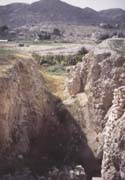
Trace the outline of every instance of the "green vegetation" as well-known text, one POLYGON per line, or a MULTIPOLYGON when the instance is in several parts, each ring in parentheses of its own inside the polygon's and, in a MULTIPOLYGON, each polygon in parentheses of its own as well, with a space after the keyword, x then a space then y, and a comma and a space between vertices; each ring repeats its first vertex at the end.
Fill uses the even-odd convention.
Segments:
POLYGON ((48 73, 57 75, 61 75, 65 73, 65 69, 64 66, 60 65, 56 65, 48 67, 48 73))
POLYGON ((13 51, 8 49, 2 48, 0 48, 0 57, 6 57, 12 55, 13 55, 13 51))
POLYGON ((61 33, 59 29, 58 28, 54 28, 53 30, 53 34, 57 36, 61 36, 61 33))
POLYGON ((2 25, 4 26, 0 26, 0 33, 4 33, 8 31, 8 29, 9 29, 7 25, 2 25))
POLYGON ((72 55, 51 55, 41 56, 35 53, 33 53, 33 58, 34 56, 35 60, 37 60, 40 65, 45 65, 45 64, 49 66, 58 65, 67 66, 72 65, 76 65, 77 63, 82 61, 82 57, 88 52, 84 47, 76 54, 72 55))
POLYGON ((45 31, 40 31, 42 32, 38 33, 39 40, 50 40, 51 38, 51 37, 50 33, 45 31))

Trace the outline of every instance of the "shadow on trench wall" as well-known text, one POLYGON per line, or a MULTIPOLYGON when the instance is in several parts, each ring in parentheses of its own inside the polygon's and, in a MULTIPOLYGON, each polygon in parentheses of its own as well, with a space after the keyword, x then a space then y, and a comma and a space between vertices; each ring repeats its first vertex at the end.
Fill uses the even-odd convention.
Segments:
MULTIPOLYGON (((39 119, 42 124, 42 128, 38 134, 31 138, 29 137, 29 152, 23 156, 23 159, 18 159, 17 156, 14 157, 16 146, 14 145, 15 150, 10 149, 7 153, 0 155, 0 174, 6 174, 15 172, 19 169, 20 170, 25 167, 29 167, 34 175, 38 174, 42 175, 46 173, 54 166, 58 168, 62 168, 65 166, 69 166, 73 168, 77 165, 81 165, 84 167, 88 180, 90 180, 94 176, 100 176, 100 166, 98 162, 94 156, 92 151, 88 145, 86 137, 80 126, 70 113, 66 108, 64 104, 62 104, 61 100, 53 96, 49 101, 54 100, 54 107, 47 112, 43 118, 44 119, 39 119)), ((33 117, 37 117, 37 115, 33 117)))
POLYGON ((30 153, 31 163, 32 169, 40 173, 40 172, 44 172, 53 166, 60 168, 64 166, 69 166, 74 167, 75 165, 79 165, 79 164, 83 166, 87 175, 87 178, 90 179, 94 176, 100 176, 100 165, 87 143, 87 139, 79 124, 77 122, 66 108, 59 99, 54 103, 56 104, 54 118, 50 117, 49 121, 45 120, 47 122, 45 132, 36 140, 32 142, 31 155, 30 153))

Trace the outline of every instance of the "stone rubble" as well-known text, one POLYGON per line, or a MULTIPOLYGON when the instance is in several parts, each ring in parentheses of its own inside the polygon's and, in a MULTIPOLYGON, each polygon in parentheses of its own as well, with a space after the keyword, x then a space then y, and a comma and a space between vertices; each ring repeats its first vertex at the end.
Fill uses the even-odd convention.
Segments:
POLYGON ((33 176, 32 171, 28 169, 26 169, 22 172, 24 173, 18 172, 17 172, 13 175, 10 174, 2 177, 1 180, 87 180, 84 169, 81 165, 76 165, 74 169, 70 167, 66 167, 66 166, 61 169, 55 168, 57 167, 52 167, 51 170, 49 170, 46 174, 41 176, 39 175, 40 176, 37 175, 33 176))
POLYGON ((122 159, 122 157, 125 157, 125 144, 121 145, 123 146, 121 150, 120 147, 120 143, 125 143, 125 132, 123 135, 123 133, 125 129, 125 86, 122 86, 117 89, 114 90, 114 97, 113 104, 111 108, 105 128, 103 132, 103 139, 104 137, 103 146, 103 151, 102 170, 102 176, 103 180, 124 180, 125 178, 125 159, 122 159), (124 165, 124 166, 122 165, 123 163, 124 165))

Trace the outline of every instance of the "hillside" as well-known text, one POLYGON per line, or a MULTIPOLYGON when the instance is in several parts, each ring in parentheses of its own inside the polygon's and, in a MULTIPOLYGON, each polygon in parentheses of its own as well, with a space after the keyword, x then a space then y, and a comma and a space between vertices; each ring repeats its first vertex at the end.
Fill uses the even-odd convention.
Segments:
POLYGON ((106 18, 108 18, 108 20, 110 16, 110 22, 111 21, 115 22, 114 21, 117 23, 125 23, 125 11, 124 10, 119 8, 117 8, 113 9, 103 10, 99 12, 101 17, 106 18))
POLYGON ((87 25, 94 24, 94 25, 99 23, 102 22, 103 17, 100 17, 99 13, 94 10, 90 8, 80 9, 82 8, 75 7, 63 2, 59 0, 41 0, 39 1, 31 4, 31 5, 20 3, 16 3, 4 6, 0 6, 0 25, 6 24, 12 27, 19 27, 25 25, 32 25, 41 23, 45 22, 49 22, 64 23, 69 24, 67 23, 74 24, 87 25))
POLYGON ((106 22, 112 24, 120 23, 124 23, 125 15, 125 11, 121 9, 111 9, 99 11, 96 11, 92 9, 87 7, 83 9, 81 8, 76 7, 66 3, 59 0, 41 0, 31 4, 19 3, 15 3, 3 6, 0 6, 0 26, 7 24, 10 27, 17 27, 26 26, 24 25, 30 26, 30 27, 38 24, 47 23, 65 24, 78 25, 98 25, 103 22, 106 22))

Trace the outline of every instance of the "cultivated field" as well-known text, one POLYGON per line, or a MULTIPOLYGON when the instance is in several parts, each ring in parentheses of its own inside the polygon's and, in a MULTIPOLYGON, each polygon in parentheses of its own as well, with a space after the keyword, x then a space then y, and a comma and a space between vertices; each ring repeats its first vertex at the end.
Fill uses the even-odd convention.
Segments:
POLYGON ((51 43, 53 42, 33 43, 26 42, 22 43, 11 42, 3 43, 1 41, 0 45, 0 49, 4 49, 5 48, 9 50, 13 50, 17 52, 24 53, 30 53, 28 54, 36 53, 40 55, 46 55, 50 54, 59 55, 65 55, 76 54, 83 46, 89 49, 93 48, 95 46, 95 42, 91 40, 86 40, 82 43, 51 43), (22 46, 24 47, 21 47, 22 46))

